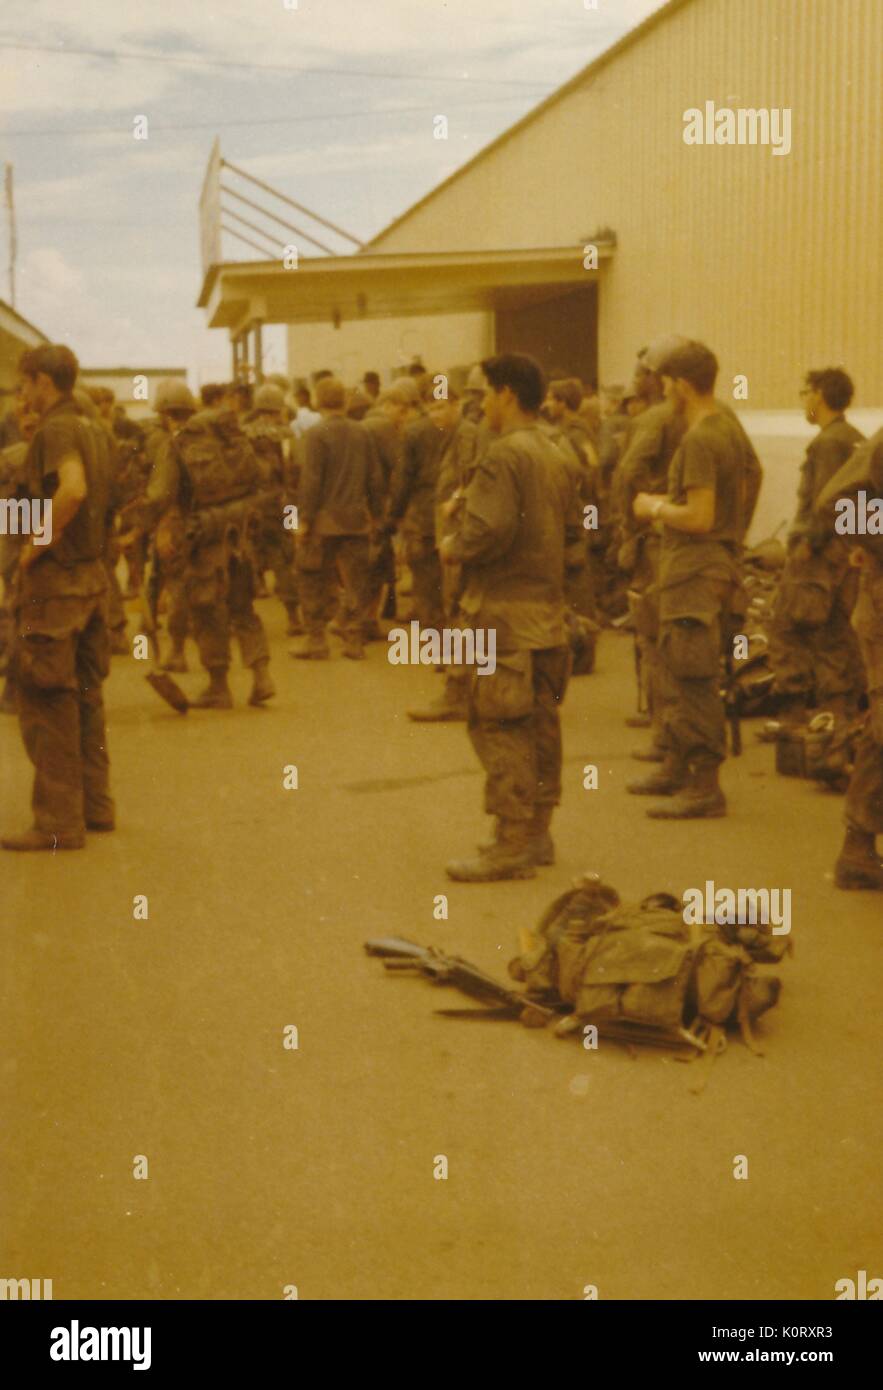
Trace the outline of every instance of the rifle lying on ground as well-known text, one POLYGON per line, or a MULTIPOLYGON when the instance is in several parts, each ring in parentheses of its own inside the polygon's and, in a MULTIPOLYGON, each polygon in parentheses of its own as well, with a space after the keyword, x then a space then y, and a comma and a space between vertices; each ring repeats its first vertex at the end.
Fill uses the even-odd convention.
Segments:
POLYGON ((460 957, 447 955, 433 947, 424 947, 398 937, 369 939, 365 944, 365 950, 369 955, 381 958, 385 969, 390 972, 419 972, 436 984, 448 985, 494 1008, 479 1010, 448 1010, 438 1011, 454 1016, 463 1016, 467 1013, 482 1017, 517 1018, 527 1027, 545 1027, 550 1021, 560 1019, 561 1011, 529 1000, 523 994, 509 988, 460 957))
MULTIPOLYGON (((436 984, 447 985, 476 1000, 485 1007, 435 1010, 438 1015, 465 1020, 519 1020, 525 1027, 541 1028, 555 1022, 554 1032, 557 1037, 584 1036, 583 1020, 571 1012, 571 1006, 559 1000, 555 1008, 509 988, 459 956, 449 956, 433 947, 422 947, 405 939, 390 937, 370 940, 363 945, 368 955, 381 958, 385 969, 391 974, 420 973, 436 984)), ((632 1043, 679 1051, 688 1043, 694 1054, 706 1052, 707 1043, 690 1031, 650 1027, 631 1023, 627 1020, 603 1018, 597 1024, 599 1034, 631 1049, 632 1043)))

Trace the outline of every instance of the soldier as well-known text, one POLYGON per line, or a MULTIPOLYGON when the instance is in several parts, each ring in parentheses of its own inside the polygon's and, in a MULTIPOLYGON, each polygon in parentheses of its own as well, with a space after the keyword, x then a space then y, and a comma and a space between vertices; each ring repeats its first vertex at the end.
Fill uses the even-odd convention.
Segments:
MULTIPOLYGON (((161 669, 177 673, 187 673, 186 643, 191 627, 187 595, 186 557, 183 532, 184 525, 182 501, 172 503, 166 495, 168 478, 160 462, 169 440, 196 413, 196 404, 186 384, 176 378, 165 378, 158 383, 154 399, 156 416, 146 433, 144 451, 148 469, 148 480, 142 492, 135 495, 129 509, 147 525, 155 525, 152 547, 152 570, 145 599, 150 618, 150 630, 155 633, 161 594, 165 594, 167 630, 172 648, 161 663, 161 669)), ((139 528, 134 533, 136 539, 146 535, 146 530, 139 528)))
POLYGON ((562 758, 559 711, 567 687, 570 658, 565 627, 564 556, 566 541, 583 523, 574 483, 559 449, 539 427, 538 414, 545 393, 541 369, 531 357, 508 353, 482 363, 488 383, 483 412, 496 437, 480 457, 457 516, 457 531, 442 542, 443 561, 464 566, 461 609, 472 627, 495 633, 496 667, 471 676, 468 733, 486 774, 485 809, 496 818, 495 840, 477 858, 449 863, 447 873, 455 880, 475 883, 534 876, 536 863, 553 863, 554 851, 549 831, 554 808, 560 799, 562 758))
POLYGON ((465 418, 470 420, 480 427, 485 425, 483 407, 483 402, 487 384, 481 364, 477 363, 470 368, 463 392, 462 413, 465 418))
MULTIPOLYGON (((876 852, 876 836, 883 834, 883 537, 859 534, 848 542, 855 547, 851 553, 860 577, 858 598, 853 615, 853 625, 859 641, 867 678, 869 708, 867 722, 861 735, 847 792, 845 809, 846 835, 835 869, 835 884, 842 889, 866 889, 883 890, 883 861, 876 852)), ((876 498, 883 499, 883 432, 882 428, 857 450, 847 467, 859 476, 867 469, 868 488, 876 498)), ((831 481, 830 490, 835 492, 840 472, 831 481)))
MULTIPOLYGON (((362 423, 372 436, 380 465, 385 509, 388 504, 391 481, 400 466, 403 430, 409 413, 409 393, 397 383, 378 395, 375 403, 366 414, 362 423)), ((395 584, 396 580, 395 559, 391 542, 391 528, 384 527, 381 531, 370 566, 368 609, 366 639, 376 639, 380 634, 378 620, 385 590, 387 600, 383 605, 385 616, 394 617, 396 610, 395 584)))
POLYGON ((542 412, 550 422, 558 426, 570 441, 584 467, 590 471, 598 468, 598 458, 588 421, 579 413, 583 397, 582 383, 574 377, 552 381, 549 385, 542 412))
POLYGON ((110 478, 110 496, 106 521, 107 534, 103 558, 108 584, 108 605, 107 620, 111 655, 128 655, 130 650, 127 638, 127 620, 117 569, 122 552, 115 533, 117 507, 119 503, 118 477, 118 452, 110 421, 100 413, 99 404, 113 406, 114 394, 102 388, 84 389, 76 386, 73 393, 74 402, 94 436, 100 470, 110 478))
POLYGON ((287 422, 284 394, 278 386, 265 383, 256 391, 252 416, 244 428, 254 447, 262 472, 260 511, 255 549, 257 564, 261 572, 270 571, 275 579, 275 593, 284 606, 287 616, 287 636, 297 636, 305 631, 300 619, 298 581, 295 566, 295 540, 291 529, 285 526, 285 506, 295 501, 288 491, 292 476, 294 436, 287 422))
POLYGON ((36 533, 21 550, 14 600, 16 627, 14 663, 18 685, 19 719, 25 748, 35 768, 32 827, 19 835, 4 837, 0 843, 8 850, 28 851, 84 848, 86 830, 113 831, 116 811, 110 794, 102 683, 108 673, 107 582, 103 562, 110 483, 96 449, 94 432, 88 429, 72 398, 79 363, 68 347, 48 343, 24 353, 19 366, 24 407, 40 417, 25 460, 26 490, 32 502, 51 503, 51 543, 38 545, 36 533))
POLYGON ((322 417, 317 411, 312 408, 312 400, 309 388, 304 382, 295 387, 294 395, 296 406, 295 416, 291 424, 295 435, 300 438, 311 428, 320 422, 322 417))
POLYGON ((443 620, 441 569, 435 538, 435 493, 443 439, 427 413, 426 406, 433 399, 431 379, 426 375, 422 394, 411 421, 405 426, 399 466, 391 481, 386 527, 398 526, 403 540, 405 556, 412 578, 412 599, 416 617, 423 628, 439 629, 443 620))
POLYGON ((846 420, 844 413, 854 394, 853 383, 843 369, 833 368, 807 372, 801 394, 807 420, 820 428, 808 447, 801 471, 797 514, 788 537, 788 557, 781 577, 770 635, 769 656, 775 677, 773 688, 786 719, 800 722, 810 706, 817 705, 846 720, 855 714, 864 683, 858 641, 849 623, 857 594, 857 571, 850 566, 847 543, 829 532, 820 534, 813 529, 813 508, 824 486, 835 475, 864 436, 846 420))
POLYGON ((749 471, 749 445, 735 417, 714 399, 718 363, 713 353, 702 343, 690 342, 672 351, 661 364, 668 399, 686 428, 670 467, 667 497, 641 490, 632 504, 636 519, 659 521, 663 527, 658 584, 659 604, 658 689, 661 705, 662 769, 654 776, 629 787, 630 792, 674 798, 649 809, 648 815, 666 820, 724 816, 727 805, 719 784, 719 768, 726 755, 725 715, 720 690, 720 661, 739 578, 749 471))
MULTIPOLYGON (((14 621, 10 608, 21 549, 27 542, 26 532, 0 534, 0 581, 2 585, 2 602, 0 606, 0 674, 5 675, 3 692, 0 698, 0 713, 13 714, 17 712, 16 688, 11 659, 13 644, 14 621)), ((26 496, 25 467, 29 444, 39 423, 39 416, 26 408, 21 394, 17 393, 15 400, 15 421, 20 440, 0 450, 0 499, 22 499, 26 496)))
POLYGON ((343 585, 344 656, 354 659, 364 659, 364 630, 370 598, 370 538, 381 517, 383 502, 382 475, 372 435, 363 425, 345 417, 346 390, 342 382, 332 376, 323 377, 316 389, 316 399, 323 419, 304 436, 304 458, 300 482, 297 560, 301 581, 301 600, 307 640, 290 654, 300 659, 327 659, 330 654, 325 630, 336 605, 338 572, 343 585))
POLYGON ((360 384, 365 392, 369 397, 372 403, 376 403, 381 393, 381 380, 379 374, 375 371, 368 370, 364 373, 360 384))
POLYGON ((263 624, 254 609, 255 575, 250 540, 260 469, 253 450, 232 412, 209 410, 193 413, 196 404, 181 381, 169 381, 158 386, 157 401, 172 419, 170 432, 156 442, 156 457, 142 513, 145 525, 158 520, 156 546, 162 566, 182 564, 184 592, 200 659, 209 676, 209 686, 191 703, 198 709, 230 709, 234 702, 228 683, 231 629, 238 640, 243 665, 252 670, 251 705, 261 705, 274 696, 275 688, 269 674, 269 649, 263 624))
MULTIPOLYGON (((118 514, 122 514, 128 504, 144 495, 150 470, 146 454, 146 430, 138 422, 131 420, 118 408, 114 415, 112 429, 116 448, 115 501, 118 514)), ((146 536, 131 537, 123 531, 117 535, 117 543, 127 565, 127 584, 124 597, 129 599, 137 597, 141 589, 147 557, 146 536)))
MULTIPOLYGON (((633 419, 614 483, 621 537, 619 564, 630 580, 630 601, 634 615, 641 687, 649 710, 648 718, 627 718, 626 723, 632 726, 651 724, 654 733, 650 749, 636 751, 632 756, 641 761, 661 762, 664 757, 660 697, 656 685, 659 674, 659 621, 658 576, 661 540, 658 530, 645 524, 633 509, 637 494, 645 492, 664 497, 668 492, 670 466, 686 429, 686 416, 665 394, 661 366, 674 350, 689 341, 679 335, 666 335, 641 351, 636 369, 632 396, 644 406, 633 419)), ((720 400, 716 404, 730 419, 739 438, 746 471, 742 519, 744 536, 749 528, 759 496, 762 470, 752 444, 732 409, 720 400)))
MULTIPOLYGON (((435 494, 435 540, 439 550, 445 537, 456 530, 456 516, 475 466, 479 432, 477 423, 462 414, 458 392, 449 384, 447 398, 428 403, 427 414, 440 436, 441 448, 435 494)), ((446 671, 443 695, 426 706, 407 711, 408 718, 417 722, 442 722, 466 720, 468 713, 468 691, 469 669, 463 666, 449 666, 446 671)), ((442 570, 442 596, 445 625, 449 627, 465 626, 459 615, 459 595, 462 575, 459 566, 447 563, 442 570)))

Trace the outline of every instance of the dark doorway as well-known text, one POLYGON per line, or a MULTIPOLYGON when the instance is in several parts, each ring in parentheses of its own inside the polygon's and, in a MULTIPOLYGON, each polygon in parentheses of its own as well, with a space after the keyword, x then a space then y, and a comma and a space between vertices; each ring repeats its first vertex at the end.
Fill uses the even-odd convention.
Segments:
POLYGON ((496 352, 520 352, 529 354, 537 359, 546 373, 551 376, 579 376, 585 384, 597 380, 598 361, 597 344, 597 283, 562 293, 551 290, 549 298, 510 309, 498 309, 495 314, 496 352))

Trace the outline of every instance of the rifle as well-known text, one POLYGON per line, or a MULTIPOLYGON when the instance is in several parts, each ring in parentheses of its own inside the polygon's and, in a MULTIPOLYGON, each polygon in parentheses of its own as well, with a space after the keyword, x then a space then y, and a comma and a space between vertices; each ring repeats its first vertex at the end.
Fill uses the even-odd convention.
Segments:
POLYGON ((367 954, 381 958, 385 969, 391 973, 417 972, 424 975, 435 984, 448 985, 486 1005, 484 1010, 454 1011, 438 1011, 460 1016, 468 1013, 477 1017, 518 1018, 526 1027, 545 1027, 551 1020, 560 1018, 560 1011, 535 1002, 491 977, 461 957, 448 955, 433 947, 425 947, 398 937, 369 939, 363 946, 367 954))

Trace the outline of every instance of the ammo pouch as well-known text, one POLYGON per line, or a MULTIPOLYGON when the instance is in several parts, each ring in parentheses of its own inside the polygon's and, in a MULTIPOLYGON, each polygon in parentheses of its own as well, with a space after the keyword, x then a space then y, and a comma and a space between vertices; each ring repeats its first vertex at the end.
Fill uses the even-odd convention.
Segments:
POLYGON ((660 655, 671 674, 678 679, 710 679, 719 675, 721 653, 720 620, 716 616, 709 622, 693 617, 683 617, 666 621, 660 641, 660 655))

